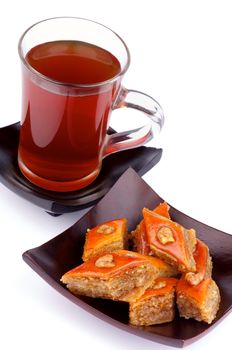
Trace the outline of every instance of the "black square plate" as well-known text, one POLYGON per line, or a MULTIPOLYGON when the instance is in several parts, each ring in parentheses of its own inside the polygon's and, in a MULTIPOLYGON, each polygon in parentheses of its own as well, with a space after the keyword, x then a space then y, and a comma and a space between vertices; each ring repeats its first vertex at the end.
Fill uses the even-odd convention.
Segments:
POLYGON ((70 228, 53 239, 39 247, 29 250, 23 254, 24 260, 47 282, 64 296, 76 304, 97 317, 117 327, 141 337, 147 338, 153 341, 177 347, 181 347, 195 341, 216 326, 232 309, 232 236, 201 223, 171 207, 170 212, 172 218, 187 228, 194 228, 197 232, 197 236, 205 242, 209 247, 214 262, 213 276, 220 289, 222 300, 219 311, 216 318, 211 325, 191 320, 182 319, 177 315, 173 322, 165 324, 146 327, 133 327, 128 322, 128 311, 127 304, 107 300, 73 296, 60 282, 60 278, 65 272, 81 263, 81 259, 86 231, 88 227, 93 227, 105 221, 121 217, 127 217, 129 230, 132 230, 141 219, 141 211, 143 207, 152 209, 163 200, 143 181, 133 169, 128 169, 120 178, 108 193, 84 216, 70 228))

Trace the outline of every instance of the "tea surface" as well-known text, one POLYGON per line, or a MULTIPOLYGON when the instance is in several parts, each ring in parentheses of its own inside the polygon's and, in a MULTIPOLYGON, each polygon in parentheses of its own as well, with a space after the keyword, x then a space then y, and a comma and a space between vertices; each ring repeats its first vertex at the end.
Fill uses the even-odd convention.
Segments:
POLYGON ((79 41, 57 41, 53 42, 49 42, 41 44, 33 48, 27 53, 26 58, 27 62, 35 69, 42 74, 50 78, 64 83, 77 84, 90 84, 102 82, 108 80, 117 75, 120 71, 120 64, 115 56, 114 56, 109 52, 97 46, 87 43, 79 41))

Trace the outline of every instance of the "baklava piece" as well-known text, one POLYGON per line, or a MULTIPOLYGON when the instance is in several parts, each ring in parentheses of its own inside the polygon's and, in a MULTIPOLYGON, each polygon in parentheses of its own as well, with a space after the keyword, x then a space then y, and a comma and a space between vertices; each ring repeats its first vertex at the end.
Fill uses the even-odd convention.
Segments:
POLYGON ((192 318, 198 321, 203 321, 209 324, 215 319, 217 312, 219 308, 220 300, 220 295, 219 290, 215 282, 209 277, 207 277, 198 284, 193 285, 188 282, 183 276, 177 283, 177 304, 180 316, 187 319, 192 318))
POLYGON ((186 318, 193 318, 198 321, 203 321, 210 324, 216 316, 220 302, 220 293, 215 281, 213 281, 211 277, 212 271, 212 261, 210 256, 208 247, 202 241, 198 240, 197 241, 196 251, 194 252, 194 256, 196 263, 196 273, 190 272, 184 274, 177 284, 177 304, 180 316, 186 318))
POLYGON ((66 284, 68 289, 73 293, 79 295, 84 295, 92 297, 97 297, 115 300, 129 301, 140 297, 153 281, 156 274, 156 268, 147 257, 136 253, 131 254, 131 252, 126 250, 120 250, 94 257, 81 265, 69 271, 62 276, 61 281, 66 284))
POLYGON ((115 250, 123 249, 127 248, 127 219, 123 218, 118 219, 106 222, 91 229, 86 233, 86 238, 82 258, 84 262, 95 256, 111 252, 115 250))
MULTIPOLYGON (((146 229, 145 224, 143 219, 137 226, 135 230, 131 232, 133 243, 133 249, 139 253, 141 254, 148 255, 152 255, 152 251, 150 248, 147 238, 146 229)), ((165 202, 163 202, 158 205, 153 211, 158 214, 162 216, 166 217, 170 219, 169 210, 169 205, 165 202)))
POLYGON ((180 272, 195 272, 196 268, 196 264, 193 255, 195 249, 196 243, 196 235, 195 230, 192 229, 188 230, 179 224, 167 218, 149 210, 144 207, 143 212, 144 220, 148 242, 153 253, 156 256, 175 266, 179 269, 180 272))
POLYGON ((175 313, 175 288, 177 280, 173 278, 159 278, 154 281, 152 286, 148 288, 142 296, 138 299, 129 303, 129 317, 130 323, 136 326, 146 326, 170 322, 174 319, 175 313))
POLYGON ((193 254, 196 265, 196 271, 194 272, 189 272, 184 275, 185 280, 189 282, 190 284, 195 285, 200 283, 204 278, 213 276, 212 275, 212 260, 210 256, 208 247, 205 243, 198 239, 197 240, 196 248, 194 253, 195 254, 193 254))

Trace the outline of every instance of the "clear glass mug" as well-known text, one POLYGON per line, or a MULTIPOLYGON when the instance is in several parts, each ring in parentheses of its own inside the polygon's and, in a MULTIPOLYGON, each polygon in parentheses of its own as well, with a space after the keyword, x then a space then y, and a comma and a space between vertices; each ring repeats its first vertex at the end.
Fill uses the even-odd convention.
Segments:
POLYGON ((22 114, 18 155, 18 163, 21 171, 27 179, 37 186, 48 190, 66 192, 80 189, 90 184, 99 174, 103 158, 115 152, 136 147, 144 144, 153 137, 153 130, 161 130, 164 120, 163 113, 159 104, 151 97, 138 91, 125 89, 120 83, 130 64, 130 56, 128 48, 122 39, 115 33, 103 25, 86 19, 71 17, 59 17, 49 19, 36 23, 24 32, 19 42, 19 53, 22 65, 22 86, 23 90, 22 101, 22 114), (141 128, 109 135, 107 133, 111 111, 123 107, 134 108, 144 113, 148 118, 147 124, 141 128), (82 59, 75 44, 81 45, 85 55, 90 55, 94 64, 104 64, 98 68, 89 65, 87 71, 85 65, 86 61, 78 61, 79 74, 83 74, 83 81, 73 81, 73 74, 62 79, 59 74, 65 74, 66 69, 74 72, 77 66, 72 66, 72 60, 56 70, 56 60, 46 72, 45 62, 49 54, 54 60, 54 51, 62 55, 69 54, 74 51, 78 53, 78 60, 82 59), (103 70, 112 69, 117 62, 116 72, 108 76, 100 74, 103 70), (100 76, 91 82, 91 68, 93 78, 99 71, 100 76), (38 69, 37 62, 42 65, 38 69), (32 65, 31 61, 32 55, 34 60, 32 65), (89 73, 90 79, 86 78, 89 73))

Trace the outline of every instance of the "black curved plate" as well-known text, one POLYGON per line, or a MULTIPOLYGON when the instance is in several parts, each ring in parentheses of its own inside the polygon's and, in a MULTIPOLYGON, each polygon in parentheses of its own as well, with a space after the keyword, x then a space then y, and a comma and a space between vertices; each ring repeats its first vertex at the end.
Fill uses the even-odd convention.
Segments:
MULTIPOLYGON (((221 304, 215 320, 210 325, 203 322, 199 322, 192 319, 186 320, 176 315, 175 320, 169 323, 145 327, 136 327, 128 324, 128 305, 124 303, 73 295, 60 281, 61 276, 67 271, 81 263, 86 230, 106 221, 121 217, 126 217, 128 221, 128 231, 133 230, 142 218, 142 208, 146 207, 152 209, 163 200, 132 169, 128 169, 120 178, 108 193, 86 214, 71 227, 56 237, 39 247, 29 250, 23 254, 23 258, 43 279, 64 296, 88 312, 110 324, 120 328, 128 332, 155 342, 162 343, 170 346, 181 347, 192 343, 209 332, 232 311, 232 236, 206 225, 171 207, 170 212, 172 219, 187 228, 195 228, 198 237, 204 241, 209 247, 213 262, 213 277, 219 287, 221 296, 221 304)), ((231 335, 228 334, 228 342, 231 335)))
POLYGON ((20 125, 17 123, 0 129, 0 181, 7 187, 18 195, 43 208, 51 214, 60 214, 75 211, 92 205, 105 195, 125 170, 131 167, 141 175, 145 174, 149 170, 160 160, 162 153, 162 149, 158 149, 144 146, 138 148, 120 152, 112 155, 104 159, 102 169, 97 179, 89 186, 81 190, 64 193, 50 191, 39 188, 28 181, 21 173, 18 167, 17 160, 17 154, 19 138, 19 131, 20 125))

